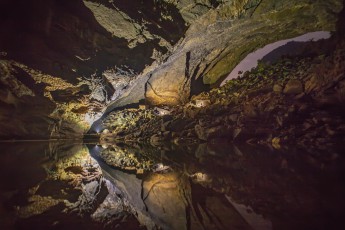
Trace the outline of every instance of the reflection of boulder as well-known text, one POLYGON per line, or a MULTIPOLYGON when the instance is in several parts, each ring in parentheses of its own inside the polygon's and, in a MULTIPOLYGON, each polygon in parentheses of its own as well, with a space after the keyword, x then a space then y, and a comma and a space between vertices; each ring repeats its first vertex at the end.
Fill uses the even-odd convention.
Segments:
POLYGON ((163 229, 187 229, 186 203, 183 185, 185 184, 182 177, 174 173, 168 173, 164 174, 153 174, 149 177, 144 180, 143 185, 143 200, 147 208, 148 212, 155 223, 163 229))
MULTIPOLYGON (((238 214, 231 204, 226 200, 224 195, 213 190, 206 188, 198 184, 212 184, 212 179, 207 175, 200 172, 194 174, 189 177, 182 171, 175 167, 171 166, 170 170, 157 170, 148 174, 139 175, 115 169, 104 162, 96 152, 91 151, 93 156, 98 160, 103 172, 103 176, 109 180, 116 188, 122 199, 129 204, 133 213, 141 224, 150 229, 158 228, 163 229, 218 229, 235 228, 248 229, 248 225, 238 214)), ((153 151, 149 148, 143 148, 140 152, 144 155, 153 157, 148 152, 153 151)), ((164 163, 157 164, 155 168, 164 168, 164 163)))
POLYGON ((153 229, 155 225, 150 218, 148 213, 146 211, 146 207, 143 201, 141 196, 142 186, 142 180, 137 178, 134 174, 125 173, 119 170, 114 169, 102 161, 99 156, 97 152, 91 152, 92 156, 97 160, 103 172, 103 176, 116 186, 115 187, 121 192, 122 199, 127 199, 129 203, 135 211, 135 215, 140 223, 145 226, 149 229, 153 229))
POLYGON ((152 161, 146 157, 141 154, 137 154, 139 153, 134 149, 130 148, 126 148, 119 146, 115 145, 111 145, 99 152, 99 156, 109 165, 112 166, 128 171, 140 171, 144 172, 149 170, 151 165, 152 165, 152 161))
MULTIPOLYGON (((208 144, 201 144, 195 154, 199 161, 192 161, 184 167, 188 174, 193 175, 200 172, 208 175, 213 179, 206 183, 196 182, 205 189, 209 188, 232 197, 232 202, 252 207, 253 211, 269 219, 272 223, 275 229, 317 229, 329 220, 326 213, 341 213, 344 209, 341 202, 344 191, 343 183, 335 182, 341 178, 340 173, 334 173, 335 166, 339 160, 330 160, 331 155, 323 154, 322 158, 316 156, 317 152, 309 153, 294 149, 277 151, 262 147, 242 145, 238 147, 230 145, 220 144, 216 145, 208 144), (315 216, 320 216, 320 219, 314 219, 315 216)), ((193 189, 192 191, 203 190, 199 188, 193 189)), ((198 195, 193 194, 193 200, 198 195)))
POLYGON ((190 213, 191 219, 191 229, 240 229, 247 230, 251 229, 234 207, 229 203, 221 193, 217 193, 210 189, 205 188, 198 184, 191 183, 191 198, 192 196, 190 213))

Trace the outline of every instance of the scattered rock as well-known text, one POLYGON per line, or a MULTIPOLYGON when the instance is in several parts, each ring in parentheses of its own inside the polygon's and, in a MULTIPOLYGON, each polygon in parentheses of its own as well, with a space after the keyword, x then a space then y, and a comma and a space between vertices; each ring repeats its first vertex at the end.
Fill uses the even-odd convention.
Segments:
POLYGON ((280 141, 280 138, 276 137, 272 139, 272 146, 276 149, 280 149, 281 148, 280 143, 281 139, 280 141))
POLYGON ((283 87, 279 84, 275 84, 273 87, 273 91, 276 93, 281 93, 283 91, 283 87))
POLYGON ((285 84, 284 90, 284 94, 292 94, 294 95, 299 94, 303 92, 303 86, 301 81, 294 79, 290 79, 286 85, 285 84))

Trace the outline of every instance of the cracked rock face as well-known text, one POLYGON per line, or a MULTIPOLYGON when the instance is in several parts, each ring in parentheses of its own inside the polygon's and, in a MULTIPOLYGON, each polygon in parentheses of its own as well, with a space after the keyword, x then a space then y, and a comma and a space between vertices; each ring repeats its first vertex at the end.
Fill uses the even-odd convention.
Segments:
MULTIPOLYGON (((215 84, 222 79, 249 53, 265 45, 278 40, 295 36, 311 31, 322 30, 335 30, 336 17, 334 17, 341 9, 340 1, 329 2, 325 5, 323 1, 316 1, 311 4, 306 1, 299 1, 293 5, 291 1, 279 1, 279 3, 264 0, 257 2, 255 7, 247 10, 236 10, 236 6, 230 7, 226 4, 221 5, 217 8, 211 10, 193 22, 187 31, 185 37, 175 48, 173 53, 159 66, 149 73, 148 86, 144 96, 153 104, 178 104, 185 101, 190 95, 189 91, 197 80, 201 78, 205 84, 215 84)), ((244 1, 238 9, 243 9, 251 1, 244 1)))
POLYGON ((1 86, 2 90, 0 126, 2 127, 1 138, 36 138, 70 136, 81 135, 89 129, 91 123, 101 115, 102 108, 111 100, 117 98, 129 82, 125 81, 122 85, 109 78, 109 74, 101 75, 105 70, 121 68, 126 68, 133 72, 141 72, 145 66, 151 64, 154 59, 158 59, 172 47, 184 33, 186 28, 185 22, 173 4, 151 1, 144 4, 140 1, 117 1, 117 4, 107 1, 60 1, 50 0, 42 2, 32 1, 20 1, 15 3, 9 0, 0 2, 1 8, 0 26, 2 33, 0 40, 0 58, 3 63, 1 69, 1 86), (16 125, 9 125, 8 121, 14 118, 16 125), (23 111, 17 108, 22 107, 23 111))

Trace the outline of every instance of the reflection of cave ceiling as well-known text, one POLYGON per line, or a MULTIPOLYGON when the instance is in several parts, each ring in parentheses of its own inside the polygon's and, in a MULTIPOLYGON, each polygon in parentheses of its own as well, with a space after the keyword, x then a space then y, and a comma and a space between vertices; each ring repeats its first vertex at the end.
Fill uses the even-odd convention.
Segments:
POLYGON ((184 103, 193 92, 198 92, 202 83, 214 84, 224 77, 248 53, 271 42, 318 30, 335 30, 337 15, 342 7, 341 0, 318 1, 264 0, 185 0, 181 1, 167 0, 135 0, 131 1, 121 0, 49 0, 43 1, 13 0, 1 0, 0 5, 0 72, 1 76, 0 115, 1 137, 18 137, 31 135, 48 136, 58 127, 60 133, 77 135, 85 131, 89 125, 82 121, 91 113, 100 113, 103 108, 90 109, 90 103, 100 103, 105 107, 105 101, 95 101, 87 98, 90 93, 90 87, 79 79, 94 75, 100 79, 104 71, 111 68, 127 66, 133 73, 143 73, 138 76, 125 80, 120 92, 115 88, 118 84, 105 76, 105 90, 109 98, 115 94, 118 100, 110 103, 111 108, 137 102, 145 98, 150 104, 171 104, 184 103), (8 121, 15 121, 16 126, 11 125, 8 121))

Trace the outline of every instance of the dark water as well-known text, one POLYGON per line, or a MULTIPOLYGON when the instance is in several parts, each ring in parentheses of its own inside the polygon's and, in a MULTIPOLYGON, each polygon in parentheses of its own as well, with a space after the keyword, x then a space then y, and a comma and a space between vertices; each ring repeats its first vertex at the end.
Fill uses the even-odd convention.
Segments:
POLYGON ((273 149, 260 146, 239 146, 220 144, 209 144, 172 146, 127 145, 123 144, 101 145, 70 142, 20 142, 16 143, 0 143, 0 229, 185 229, 250 229, 254 230, 277 229, 345 229, 345 157, 341 149, 325 151, 289 149, 273 149))

